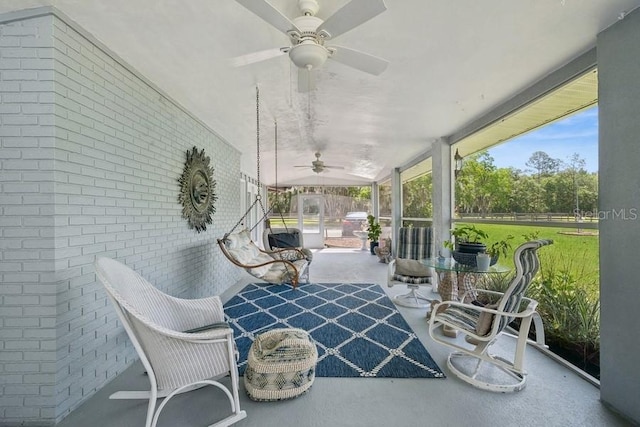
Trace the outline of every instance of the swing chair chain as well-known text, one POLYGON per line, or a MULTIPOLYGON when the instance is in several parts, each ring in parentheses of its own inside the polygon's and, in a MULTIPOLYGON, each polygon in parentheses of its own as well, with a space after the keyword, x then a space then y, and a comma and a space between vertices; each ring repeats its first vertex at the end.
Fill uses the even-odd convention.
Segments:
POLYGON ((257 197, 261 197, 261 179, 260 166, 261 162, 260 153, 260 118, 259 89, 256 85, 256 143, 257 153, 256 157, 257 163, 257 179, 258 193, 257 197))

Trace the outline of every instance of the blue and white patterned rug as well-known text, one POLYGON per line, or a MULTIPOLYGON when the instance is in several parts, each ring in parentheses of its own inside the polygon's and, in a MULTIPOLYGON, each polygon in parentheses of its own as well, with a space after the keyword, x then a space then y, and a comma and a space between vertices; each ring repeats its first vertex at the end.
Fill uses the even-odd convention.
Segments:
POLYGON ((301 284, 295 291, 288 285, 250 284, 224 305, 224 310, 234 331, 236 343, 240 353, 239 370, 242 376, 246 367, 248 351, 255 335, 274 328, 293 327, 307 330, 318 347, 318 360, 316 371, 317 377, 379 377, 402 378, 444 378, 444 375, 405 320, 379 285, 373 284, 301 284))

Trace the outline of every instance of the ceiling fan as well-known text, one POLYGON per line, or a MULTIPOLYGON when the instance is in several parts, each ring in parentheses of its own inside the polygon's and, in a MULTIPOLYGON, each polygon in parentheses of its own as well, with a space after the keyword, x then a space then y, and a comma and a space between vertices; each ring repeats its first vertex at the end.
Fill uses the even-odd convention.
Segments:
MULTIPOLYGON (((320 151, 315 153, 316 160, 311 162, 311 170, 318 174, 324 172, 328 169, 345 169, 341 166, 336 166, 324 165, 324 161, 320 160, 321 155, 320 151)), ((300 168, 309 168, 309 165, 299 165, 293 167, 300 168)))
POLYGON ((266 0, 236 0, 243 6, 285 34, 290 37, 290 46, 257 52, 232 59, 232 65, 240 66, 262 61, 288 53, 291 60, 298 68, 298 91, 305 92, 315 89, 315 69, 323 65, 328 58, 365 72, 375 75, 381 74, 387 67, 388 61, 360 51, 336 45, 325 46, 325 43, 369 20, 386 10, 384 0, 352 0, 324 21, 315 16, 320 7, 316 0, 297 0, 301 15, 291 20, 274 7, 266 0))

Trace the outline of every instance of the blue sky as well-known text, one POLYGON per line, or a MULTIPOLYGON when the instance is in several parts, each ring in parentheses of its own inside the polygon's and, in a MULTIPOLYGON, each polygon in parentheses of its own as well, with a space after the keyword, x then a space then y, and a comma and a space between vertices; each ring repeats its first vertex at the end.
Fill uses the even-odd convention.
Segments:
POLYGON ((494 164, 498 167, 512 167, 526 171, 528 168, 525 164, 533 153, 537 151, 545 151, 550 157, 567 162, 574 153, 578 153, 585 162, 586 171, 593 172, 598 171, 598 110, 595 106, 556 122, 538 129, 489 149, 488 152, 495 160, 494 164))

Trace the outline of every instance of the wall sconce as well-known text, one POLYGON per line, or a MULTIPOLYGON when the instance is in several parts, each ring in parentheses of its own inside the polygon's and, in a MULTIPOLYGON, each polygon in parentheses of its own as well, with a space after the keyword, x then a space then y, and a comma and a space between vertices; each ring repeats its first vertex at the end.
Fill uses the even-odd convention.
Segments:
POLYGON ((457 180, 457 178, 462 169, 463 163, 463 158, 459 153, 457 148, 454 157, 454 163, 455 161, 454 168, 454 175, 457 180))

